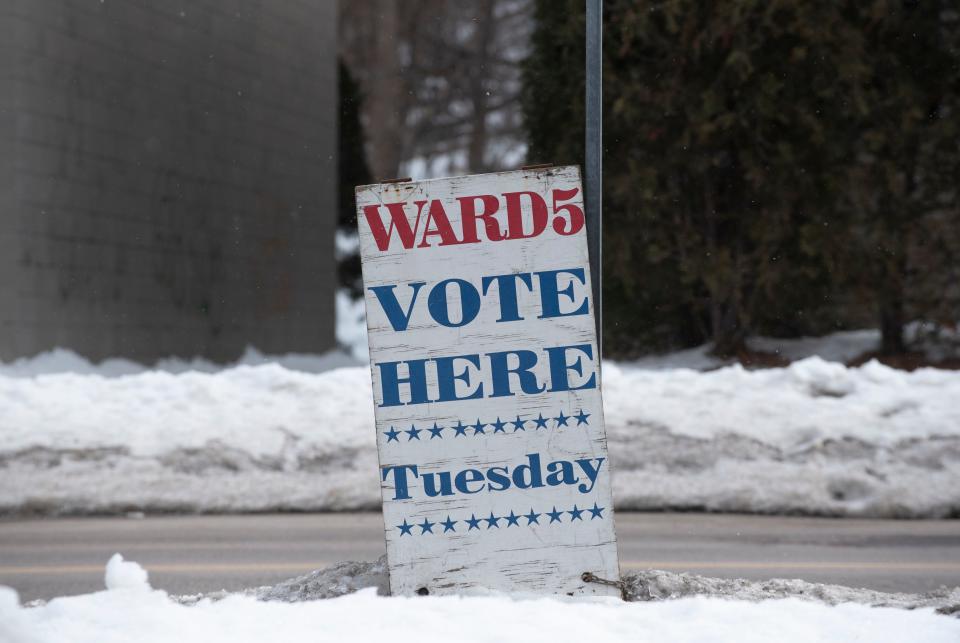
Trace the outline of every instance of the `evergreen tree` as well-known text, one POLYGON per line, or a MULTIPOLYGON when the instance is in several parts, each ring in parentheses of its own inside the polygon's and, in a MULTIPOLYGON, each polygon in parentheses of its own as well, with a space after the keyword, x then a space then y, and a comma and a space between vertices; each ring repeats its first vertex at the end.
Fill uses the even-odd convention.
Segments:
POLYGON ((960 16, 955 2, 935 1, 878 0, 860 5, 857 17, 864 42, 864 62, 870 66, 858 91, 851 127, 857 131, 856 160, 849 166, 845 205, 852 210, 848 253, 850 282, 864 304, 875 309, 882 334, 882 352, 889 355, 905 352, 904 324, 909 320, 926 318, 953 323, 960 317, 956 288, 960 258, 959 219, 956 182, 960 174, 960 54, 957 47, 960 16))
MULTIPOLYGON (((839 4, 824 2, 734 0, 707 4, 693 0, 607 0, 605 18, 605 232, 604 247, 605 331, 615 352, 712 340, 718 355, 738 353, 749 331, 771 327, 787 332, 809 332, 815 316, 833 296, 831 227, 842 229, 832 210, 852 148, 846 120, 848 94, 861 73, 860 38, 839 4)), ((533 54, 528 64, 526 113, 533 159, 578 163, 582 135, 583 3, 570 2, 561 14, 555 2, 539 1, 533 54)))

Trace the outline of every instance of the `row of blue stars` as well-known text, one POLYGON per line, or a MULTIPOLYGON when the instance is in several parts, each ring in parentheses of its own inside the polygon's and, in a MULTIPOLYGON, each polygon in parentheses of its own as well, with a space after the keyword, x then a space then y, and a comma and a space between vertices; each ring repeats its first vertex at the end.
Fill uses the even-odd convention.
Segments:
POLYGON ((392 425, 389 431, 383 432, 387 437, 387 442, 395 441, 400 442, 400 436, 406 433, 408 442, 414 440, 421 440, 420 433, 429 433, 429 439, 439 438, 443 439, 444 431, 453 430, 453 437, 472 435, 486 435, 488 427, 492 429, 492 433, 507 433, 507 428, 512 425, 512 432, 525 431, 528 424, 532 424, 534 430, 548 429, 548 423, 552 420, 554 424, 554 428, 576 426, 589 425, 588 417, 592 416, 581 409, 578 414, 570 415, 565 415, 562 409, 556 417, 544 417, 541 412, 538 417, 525 420, 518 415, 514 421, 502 421, 498 415, 495 422, 482 423, 478 417, 475 424, 464 424, 458 420, 457 424, 449 427, 439 426, 435 421, 432 428, 420 429, 412 424, 410 429, 397 431, 392 425), (575 425, 568 424, 573 420, 577 420, 575 425), (473 432, 468 435, 468 430, 473 432))
POLYGON ((407 535, 414 535, 413 528, 420 528, 419 535, 453 532, 457 532, 456 525, 460 523, 465 523, 467 532, 474 529, 481 530, 481 523, 486 523, 485 529, 500 528, 500 521, 506 521, 506 527, 520 526, 520 519, 526 519, 526 526, 534 524, 540 525, 540 516, 550 517, 548 524, 564 522, 563 518, 565 514, 569 514, 568 524, 577 520, 584 521, 583 514, 589 514, 589 520, 603 518, 602 513, 606 507, 599 507, 595 501, 593 508, 587 508, 581 509, 575 504, 571 510, 558 510, 555 505, 551 511, 538 513, 531 508, 529 514, 516 514, 512 509, 508 515, 496 516, 492 511, 489 517, 482 517, 478 518, 472 513, 470 519, 454 520, 448 515, 444 521, 431 522, 426 518, 420 523, 410 524, 405 518, 402 524, 396 525, 400 532, 400 536, 407 535), (443 528, 442 532, 433 532, 434 526, 443 528))

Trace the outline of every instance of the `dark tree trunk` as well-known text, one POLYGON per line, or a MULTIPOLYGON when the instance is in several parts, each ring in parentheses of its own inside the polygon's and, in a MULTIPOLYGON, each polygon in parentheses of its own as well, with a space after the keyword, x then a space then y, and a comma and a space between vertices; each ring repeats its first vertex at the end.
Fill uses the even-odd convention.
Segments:
POLYGON ((470 171, 476 173, 488 171, 486 163, 487 139, 487 118, 489 113, 488 102, 489 93, 487 89, 485 68, 489 62, 491 45, 493 41, 494 17, 495 0, 485 0, 480 4, 479 17, 473 44, 475 63, 479 68, 472 78, 470 85, 472 108, 470 135, 468 146, 468 162, 470 171))
POLYGON ((722 358, 733 357, 745 350, 745 331, 741 322, 738 305, 734 298, 723 300, 715 298, 711 303, 711 325, 713 344, 712 354, 722 358))
POLYGON ((904 280, 907 272, 906 253, 907 242, 904 232, 893 235, 886 245, 892 250, 892 254, 885 264, 884 276, 879 283, 879 311, 881 335, 881 354, 886 355, 899 355, 905 353, 907 349, 904 336, 905 310, 904 280))
POLYGON ((398 52, 402 28, 399 3, 389 0, 381 0, 372 7, 375 12, 377 28, 373 32, 376 56, 369 82, 363 87, 368 93, 367 110, 371 126, 367 131, 370 148, 369 163, 375 179, 379 181, 397 178, 404 155, 403 134, 410 96, 405 83, 401 62, 398 52))
POLYGON ((898 355, 906 352, 906 344, 904 336, 904 311, 903 300, 898 293, 889 293, 883 296, 880 305, 881 353, 885 355, 898 355))
MULTIPOLYGON (((706 279, 710 297, 709 309, 713 344, 712 354, 718 357, 725 358, 735 356, 745 348, 745 333, 743 328, 738 288, 736 281, 740 277, 729 269, 706 279)), ((704 241, 710 257, 719 257, 718 249, 723 245, 716 206, 716 189, 709 175, 704 175, 703 193, 705 214, 704 241)))

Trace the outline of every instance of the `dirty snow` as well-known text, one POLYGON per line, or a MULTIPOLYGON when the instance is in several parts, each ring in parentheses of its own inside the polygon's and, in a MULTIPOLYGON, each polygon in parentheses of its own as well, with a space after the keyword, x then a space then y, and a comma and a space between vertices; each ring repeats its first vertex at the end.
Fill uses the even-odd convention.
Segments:
MULTIPOLYGON (((665 600, 653 595, 644 602, 623 602, 616 599, 589 599, 514 597, 495 594, 442 597, 380 597, 374 587, 330 599, 259 600, 253 593, 241 593, 185 602, 149 586, 145 573, 102 592, 56 599, 33 607, 20 606, 15 590, 0 587, 0 640, 11 643, 87 643, 175 641, 182 643, 228 641, 232 643, 271 640, 359 640, 422 641, 424 637, 462 641, 528 640, 532 641, 583 640, 608 641, 837 641, 864 640, 873 642, 919 640, 935 643, 960 639, 960 619, 937 613, 932 606, 908 610, 844 602, 833 606, 802 598, 753 601, 701 596, 665 600)), ((349 575, 350 570, 339 569, 334 572, 349 575)))
MULTIPOLYGON (((792 598, 832 605, 855 603, 876 607, 894 607, 904 609, 933 608, 939 613, 960 615, 960 587, 944 588, 922 594, 893 593, 792 579, 774 579, 763 581, 717 578, 658 570, 641 570, 623 576, 624 598, 636 602, 660 601, 694 597, 708 597, 750 601, 792 598)), ((382 557, 374 562, 345 562, 273 585, 249 589, 242 593, 267 601, 298 602, 339 597, 367 587, 374 587, 381 596, 389 595, 386 557, 382 557)), ((185 604, 193 604, 204 598, 221 598, 230 595, 224 591, 203 595, 180 596, 176 599, 185 604)))
MULTIPOLYGON (((64 353, 13 363, 0 372, 0 513, 74 513, 138 511, 234 511, 375 509, 380 505, 369 373, 367 366, 331 367, 356 361, 342 354, 269 358, 249 351, 242 364, 217 370, 200 361, 139 371, 118 360, 86 369, 80 358, 64 353), (56 362, 61 367, 75 359, 74 372, 39 374, 56 362)), ((902 372, 871 362, 857 369, 814 357, 780 368, 751 371, 736 365, 705 372, 681 368, 650 370, 633 365, 604 363, 605 408, 617 506, 632 509, 679 509, 861 516, 940 517, 960 514, 960 373, 933 369, 902 372)))

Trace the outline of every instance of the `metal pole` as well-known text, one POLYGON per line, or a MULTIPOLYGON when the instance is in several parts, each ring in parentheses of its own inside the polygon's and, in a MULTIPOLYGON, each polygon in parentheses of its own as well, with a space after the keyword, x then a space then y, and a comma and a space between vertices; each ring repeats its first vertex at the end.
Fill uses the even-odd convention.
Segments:
POLYGON ((586 0, 586 84, 585 197, 586 221, 592 288, 597 333, 598 361, 602 355, 602 163, 602 0, 586 0))

